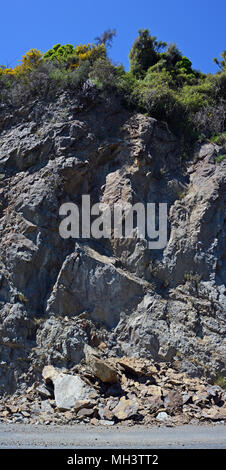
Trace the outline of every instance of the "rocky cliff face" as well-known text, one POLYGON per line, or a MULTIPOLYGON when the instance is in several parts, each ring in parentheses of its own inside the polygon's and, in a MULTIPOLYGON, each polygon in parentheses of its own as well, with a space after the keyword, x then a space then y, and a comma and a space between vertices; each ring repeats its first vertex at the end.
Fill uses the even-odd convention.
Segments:
POLYGON ((142 357, 171 363, 181 371, 194 377, 205 375, 213 380, 220 374, 225 375, 225 323, 226 301, 224 281, 226 269, 225 250, 225 191, 226 159, 217 164, 215 157, 223 151, 217 145, 207 144, 197 147, 194 158, 183 160, 178 142, 165 124, 149 117, 127 111, 116 97, 100 97, 94 86, 87 83, 82 92, 73 97, 65 92, 52 101, 32 101, 17 109, 0 106, 0 251, 1 255, 0 276, 0 379, 1 393, 14 391, 40 378, 43 367, 47 364, 70 369, 84 357, 84 343, 96 347, 104 342, 109 355, 142 357), (149 250, 145 241, 137 238, 126 239, 64 240, 59 236, 59 206, 65 202, 73 202, 80 206, 83 194, 90 194, 92 204, 103 201, 112 207, 115 202, 169 203, 168 244, 163 250, 149 250))

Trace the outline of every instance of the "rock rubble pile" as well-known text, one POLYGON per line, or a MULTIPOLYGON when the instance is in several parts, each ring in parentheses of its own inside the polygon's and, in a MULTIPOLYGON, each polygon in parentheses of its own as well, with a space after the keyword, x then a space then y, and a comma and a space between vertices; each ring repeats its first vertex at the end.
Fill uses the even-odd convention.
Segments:
POLYGON ((54 424, 68 424, 89 423, 95 426, 102 425, 108 426, 141 424, 150 425, 163 425, 172 426, 185 424, 212 423, 226 422, 226 392, 219 386, 210 384, 203 379, 192 378, 166 363, 156 363, 150 360, 131 357, 107 357, 100 350, 85 346, 85 358, 71 370, 58 369, 50 365, 45 366, 42 373, 43 383, 36 382, 23 393, 2 398, 0 405, 0 421, 9 423, 54 424))

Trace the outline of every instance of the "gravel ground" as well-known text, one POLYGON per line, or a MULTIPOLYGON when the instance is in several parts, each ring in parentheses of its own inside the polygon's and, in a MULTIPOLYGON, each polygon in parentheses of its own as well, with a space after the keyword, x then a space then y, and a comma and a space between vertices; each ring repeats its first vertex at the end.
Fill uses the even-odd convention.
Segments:
POLYGON ((200 426, 186 425, 173 428, 165 427, 158 427, 134 426, 129 428, 120 426, 108 427, 104 426, 96 428, 89 425, 59 426, 52 426, 13 424, 4 424, 0 423, 0 449, 18 448, 23 449, 64 449, 101 448, 118 449, 122 448, 179 449, 226 449, 226 426, 221 424, 217 425, 208 425, 200 426))

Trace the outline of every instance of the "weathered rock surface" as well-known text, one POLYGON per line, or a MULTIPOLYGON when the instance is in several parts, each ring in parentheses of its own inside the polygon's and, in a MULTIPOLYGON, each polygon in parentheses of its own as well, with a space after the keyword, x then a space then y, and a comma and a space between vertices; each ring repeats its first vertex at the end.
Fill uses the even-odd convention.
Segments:
POLYGON ((0 343, 1 350, 0 371, 0 394, 14 393, 17 389, 22 392, 36 380, 40 382, 43 367, 48 364, 71 371, 84 357, 84 344, 97 348, 101 345, 106 354, 100 360, 106 362, 107 356, 127 357, 127 362, 119 367, 135 376, 148 377, 141 365, 134 367, 129 356, 145 359, 154 359, 158 363, 177 364, 178 370, 194 378, 205 376, 213 383, 219 375, 225 377, 226 290, 224 285, 226 276, 225 239, 225 191, 226 161, 215 162, 220 149, 217 145, 206 143, 195 150, 195 157, 182 161, 180 144, 164 123, 124 108, 119 98, 98 96, 95 86, 88 85, 77 97, 64 93, 49 101, 30 101, 20 110, 15 107, 0 109, 0 343), (59 234, 59 206, 65 202, 75 202, 80 209, 83 194, 91 194, 91 204, 102 202, 113 208, 113 203, 168 202, 168 245, 162 250, 149 250, 146 241, 136 237, 128 239, 62 239, 59 234))

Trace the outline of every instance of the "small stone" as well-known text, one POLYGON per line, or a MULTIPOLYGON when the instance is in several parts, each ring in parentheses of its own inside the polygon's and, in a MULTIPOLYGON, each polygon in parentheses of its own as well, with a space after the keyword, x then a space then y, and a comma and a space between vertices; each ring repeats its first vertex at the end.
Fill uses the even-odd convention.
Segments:
POLYGON ((165 422, 169 420, 170 419, 167 413, 165 412, 159 412, 157 416, 156 417, 157 420, 161 422, 165 422))
POLYGON ((100 425, 107 426, 113 426, 115 424, 114 421, 106 420, 100 420, 99 423, 100 425))
POLYGON ((25 417, 30 417, 30 413, 26 412, 27 411, 22 411, 21 414, 25 417))
POLYGON ((94 388, 89 394, 89 398, 92 399, 92 400, 97 398, 98 394, 96 390, 94 388))
POLYGON ((108 347, 107 346, 105 342, 101 342, 98 347, 98 349, 102 350, 100 351, 106 351, 104 350, 108 347))
POLYGON ((41 411, 47 413, 53 413, 54 411, 48 400, 45 400, 41 402, 41 411))
POLYGON ((49 381, 54 382, 54 380, 58 377, 59 373, 52 365, 47 365, 49 366, 45 366, 42 372, 42 376, 45 381, 47 382, 49 381))
POLYGON ((224 402, 226 397, 223 396, 226 395, 221 388, 222 387, 216 386, 208 386, 207 388, 206 386, 206 391, 209 395, 209 397, 213 402, 216 405, 221 402, 223 401, 224 402))
POLYGON ((72 412, 68 411, 67 410, 64 414, 64 417, 68 420, 72 420, 75 416, 72 412))
POLYGON ((29 401, 27 401, 27 397, 23 397, 21 400, 22 405, 23 404, 25 404, 29 401))
POLYGON ((164 405, 166 409, 171 411, 181 409, 183 405, 182 396, 179 392, 175 391, 169 391, 165 397, 164 400, 164 405))
POLYGON ((17 419, 16 417, 16 422, 19 423, 23 423, 25 418, 19 417, 17 419))
POLYGON ((118 364, 122 367, 123 367, 126 372, 137 376, 150 376, 153 374, 151 373, 156 373, 157 371, 156 367, 149 364, 147 365, 143 359, 130 357, 123 357, 118 360, 118 364))
POLYGON ((150 385, 147 387, 146 394, 149 395, 160 397, 162 396, 162 390, 160 386, 154 385, 150 385))
POLYGON ((133 400, 135 399, 136 401, 137 395, 134 393, 129 392, 128 394, 127 392, 127 398, 133 400))
POLYGON ((22 403, 22 405, 20 405, 18 409, 20 410, 18 411, 27 411, 28 407, 28 404, 26 403, 22 403))
POLYGON ((42 396, 46 398, 51 398, 53 395, 53 391, 44 384, 40 384, 42 385, 39 385, 36 389, 37 392, 42 396))
POLYGON ((181 425, 188 424, 190 420, 189 416, 186 415, 182 413, 181 414, 171 417, 172 424, 179 425, 181 425))
POLYGON ((89 408, 83 408, 78 411, 76 416, 79 418, 88 417, 92 416, 94 414, 94 410, 89 408))
POLYGON ((102 420, 105 419, 110 421, 112 420, 114 415, 113 416, 113 412, 107 407, 103 407, 105 408, 100 408, 98 409, 98 413, 100 417, 102 420))
POLYGON ((93 418, 90 420, 90 424, 93 425, 98 425, 99 424, 99 420, 97 418, 93 418))
POLYGON ((41 411, 40 405, 35 403, 31 405, 30 408, 32 412, 33 415, 39 415, 41 411))
POLYGON ((159 409, 163 407, 163 402, 161 398, 157 396, 153 396, 148 399, 147 404, 148 408, 151 413, 157 412, 159 409))
POLYGON ((35 390, 37 385, 38 385, 38 382, 36 382, 32 384, 32 386, 27 389, 26 392, 28 394, 35 390))
POLYGON ((18 411, 18 406, 8 405, 7 406, 7 407, 10 411, 12 413, 17 413, 18 411))
POLYGON ((191 393, 186 393, 182 394, 182 399, 183 405, 185 404, 191 399, 192 395, 191 393))
POLYGON ((210 394, 208 395, 215 397, 222 394, 223 390, 222 391, 221 387, 217 386, 218 385, 212 386, 210 385, 206 387, 206 392, 210 394))
POLYGON ((74 405, 73 409, 76 411, 78 411, 83 408, 90 408, 88 407, 93 406, 93 403, 89 400, 77 400, 74 405))

